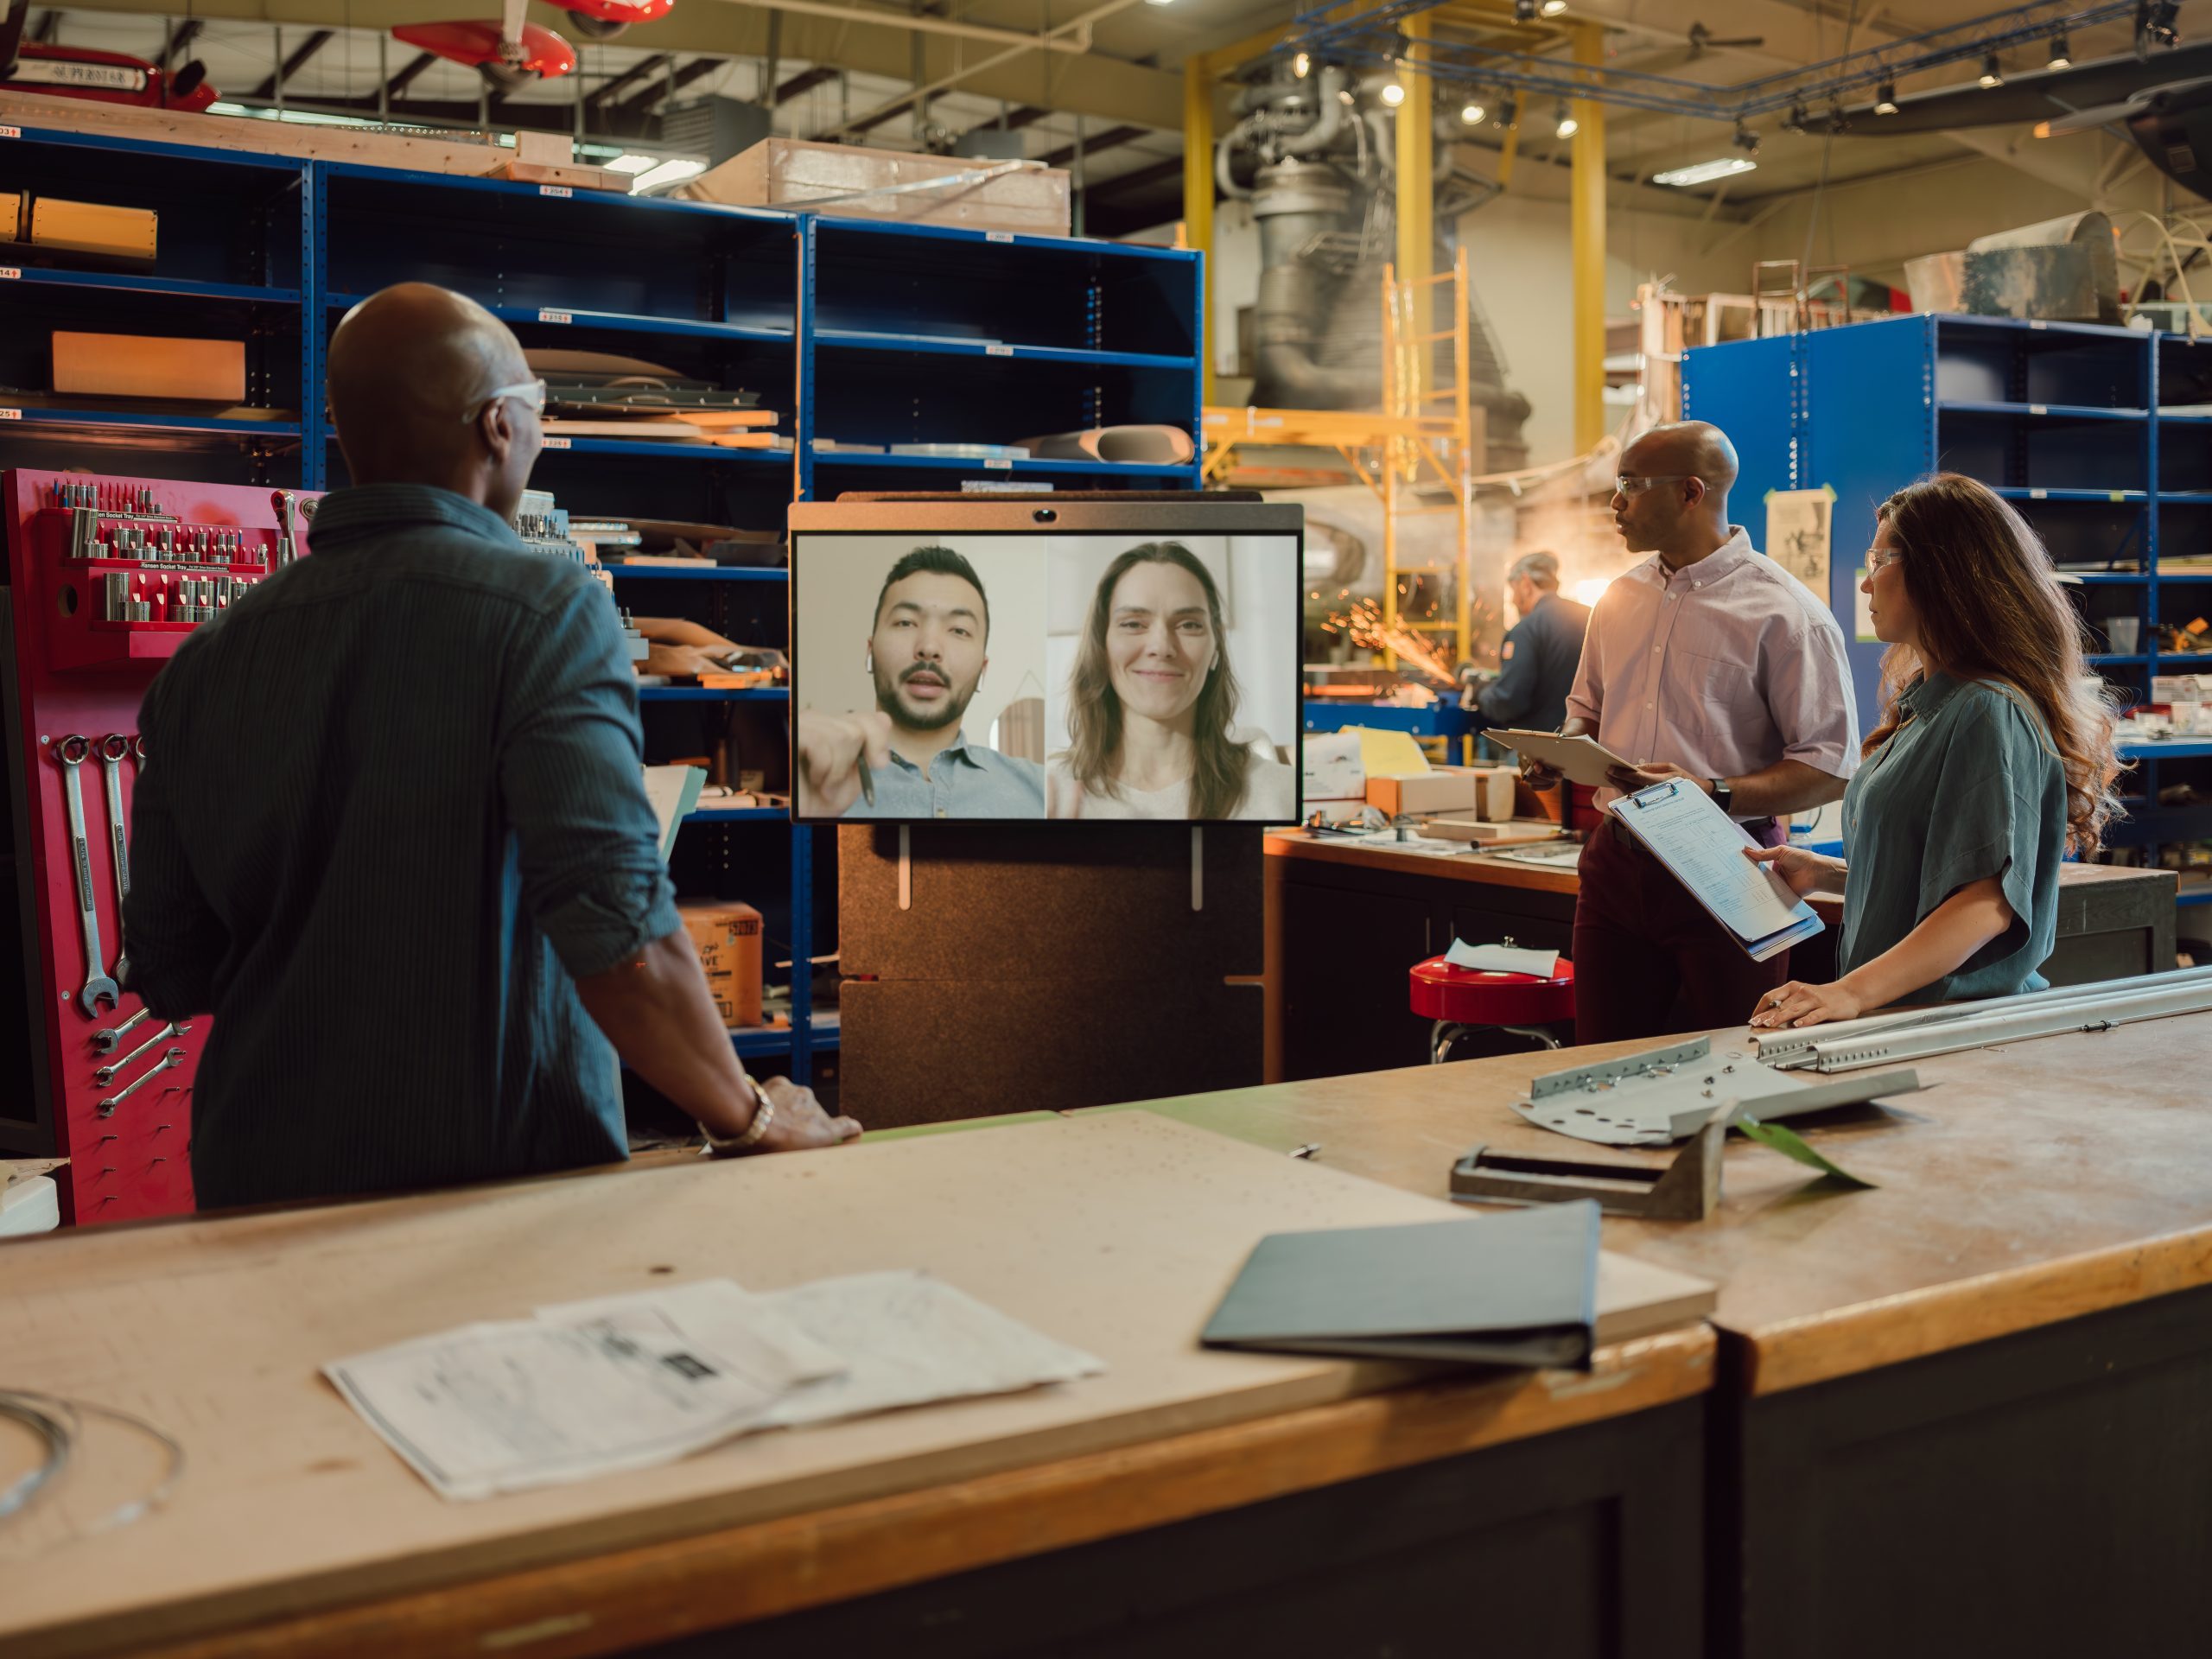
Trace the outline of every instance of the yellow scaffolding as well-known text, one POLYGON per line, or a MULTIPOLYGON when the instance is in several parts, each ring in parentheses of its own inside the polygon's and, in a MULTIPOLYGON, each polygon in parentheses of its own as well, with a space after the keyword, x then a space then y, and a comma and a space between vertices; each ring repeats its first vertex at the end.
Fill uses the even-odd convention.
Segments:
POLYGON ((1423 634, 1450 634, 1456 663, 1468 659, 1471 643, 1471 486, 1476 448, 1484 437, 1470 389, 1469 294, 1466 255, 1461 248, 1450 270, 1402 281, 1387 266, 1380 296, 1382 310, 1382 408, 1375 411, 1209 407, 1205 410, 1204 479, 1216 484, 1227 480, 1240 446, 1309 447, 1332 449, 1378 497, 1383 511, 1385 631, 1400 626, 1399 522, 1403 518, 1450 514, 1455 518, 1456 609, 1450 622, 1404 620, 1403 626, 1423 634), (1452 326, 1433 330, 1416 327, 1414 320, 1433 312, 1431 289, 1450 284, 1452 326), (1433 372, 1436 345, 1452 341, 1452 381, 1440 385, 1433 372))

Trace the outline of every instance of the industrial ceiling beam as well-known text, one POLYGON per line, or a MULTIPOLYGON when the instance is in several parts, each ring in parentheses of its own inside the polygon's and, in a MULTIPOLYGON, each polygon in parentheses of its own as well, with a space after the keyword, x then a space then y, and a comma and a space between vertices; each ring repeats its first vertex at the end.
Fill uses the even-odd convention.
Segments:
POLYGON ((438 60, 434 54, 422 52, 393 74, 384 88, 384 96, 390 100, 398 100, 410 85, 438 60))
MULTIPOLYGON (((1014 105, 1036 104, 1106 124, 1132 123, 1170 131, 1180 124, 1180 75, 1101 52, 1039 54, 1030 46, 1001 61, 987 48, 979 57, 976 42, 925 35, 925 73, 933 78, 955 75, 965 92, 1014 105)), ((899 31, 798 13, 785 13, 779 44, 781 59, 904 84, 912 75, 911 37, 899 31)), ((656 22, 631 25, 620 45, 641 51, 760 60, 766 56, 769 13, 741 4, 683 4, 656 22)), ((356 0, 193 0, 193 14, 211 22, 246 22, 340 29, 365 27, 356 0)), ((986 15, 1003 28, 1060 28, 1086 10, 1085 0, 981 0, 964 15, 986 15)), ((376 24, 480 20, 493 8, 484 0, 379 0, 376 24)), ((181 8, 176 0, 79 0, 79 10, 166 19, 181 8)))
POLYGON ((727 60, 702 56, 679 68, 663 80, 611 106, 615 113, 642 116, 664 98, 671 98, 702 79, 726 67, 727 60))
POLYGON ((841 72, 835 67, 817 65, 793 76, 778 86, 773 92, 773 102, 778 107, 819 86, 836 80, 841 72))
POLYGON ((672 60, 669 54, 660 53, 642 59, 591 92, 584 99, 588 115, 646 78, 661 73, 672 60))
POLYGON ((304 41, 284 59, 280 71, 264 80, 251 96, 257 99, 269 99, 275 96, 280 85, 291 79, 334 35, 335 31, 325 29, 313 31, 304 41))
POLYGON ((1046 167, 1063 167, 1068 165, 1079 153, 1085 157, 1146 136, 1147 130, 1130 125, 1122 125, 1105 130, 1093 136, 1086 136, 1081 143, 1064 146, 1051 152, 1039 159, 1046 167))
MULTIPOLYGON (((204 29, 204 22, 197 18, 188 18, 173 24, 168 31, 159 65, 165 72, 173 68, 204 29)), ((50 12, 45 15, 48 21, 58 18, 58 13, 50 12)))
POLYGON ((1118 194, 1181 176, 1184 165, 1183 158, 1179 155, 1100 181, 1086 184, 1087 192, 1093 196, 1118 194))

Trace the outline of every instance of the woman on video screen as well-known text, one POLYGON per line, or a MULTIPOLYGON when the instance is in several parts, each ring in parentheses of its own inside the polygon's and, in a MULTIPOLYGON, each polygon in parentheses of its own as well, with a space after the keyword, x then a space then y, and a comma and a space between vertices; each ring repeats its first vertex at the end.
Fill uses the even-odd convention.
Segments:
POLYGON ((1296 779, 1268 747, 1248 747, 1234 732, 1239 689, 1228 658, 1218 589, 1205 565, 1180 543, 1166 540, 1134 547, 1112 561, 1095 592, 1068 685, 1070 747, 1052 758, 1046 775, 1047 816, 1058 818, 1205 821, 1240 818, 1288 822, 1295 813, 1296 779))

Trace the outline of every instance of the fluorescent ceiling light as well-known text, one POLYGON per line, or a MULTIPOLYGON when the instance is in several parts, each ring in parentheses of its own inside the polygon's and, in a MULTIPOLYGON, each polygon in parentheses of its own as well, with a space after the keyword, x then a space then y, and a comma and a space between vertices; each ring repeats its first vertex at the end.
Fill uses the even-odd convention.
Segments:
POLYGON ((610 170, 633 175, 647 173, 660 163, 659 158, 637 153, 626 153, 616 156, 613 159, 606 162, 602 164, 610 170))
POLYGON ((1676 187, 1689 187, 1743 174, 1756 169, 1757 162, 1747 156, 1733 156, 1700 162, 1663 171, 1653 175, 1652 183, 1676 187))
POLYGON ((705 162, 694 159, 677 159, 663 162, 635 177, 632 183, 633 192, 642 192, 662 185, 677 182, 693 177, 705 170, 705 162))

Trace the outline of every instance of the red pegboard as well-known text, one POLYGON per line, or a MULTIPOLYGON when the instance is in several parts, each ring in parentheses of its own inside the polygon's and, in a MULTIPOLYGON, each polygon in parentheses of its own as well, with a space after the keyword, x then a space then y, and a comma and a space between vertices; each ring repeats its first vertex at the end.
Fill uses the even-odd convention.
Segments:
MULTIPOLYGON (((111 974, 123 937, 102 743, 110 737, 136 739, 139 703, 160 666, 198 623, 176 609, 195 600, 223 598, 211 579, 220 575, 229 594, 269 574, 277 558, 281 493, 260 487, 18 470, 0 474, 10 588, 15 740, 9 745, 29 904, 20 918, 30 938, 30 1035, 43 1048, 33 1071, 39 1100, 0 1106, 11 1150, 68 1158, 57 1172, 65 1220, 85 1224, 188 1212, 194 1205, 189 1170, 190 1087, 212 1021, 203 1014, 175 1036, 149 1016, 103 1053, 96 1040, 140 1011, 139 999, 124 991, 117 1005, 86 1009, 80 994, 91 972, 111 974), (61 745, 71 736, 85 737, 92 751, 76 770, 86 836, 81 873, 90 885, 104 963, 92 969, 81 933, 77 857, 69 823, 61 745), (105 615, 109 575, 148 607, 143 620, 105 615), (139 536, 178 556, 156 560, 109 556, 119 541, 135 553, 139 536), (173 1047, 185 1051, 179 1065, 147 1077, 173 1047), (226 532, 224 540, 202 543, 200 531, 226 532), (90 507, 67 505, 90 493, 90 507), (129 1056, 105 1081, 98 1074, 129 1056)), ((141 764, 134 751, 115 768, 124 824, 141 764)), ((303 550, 302 523, 289 528, 303 550)))

